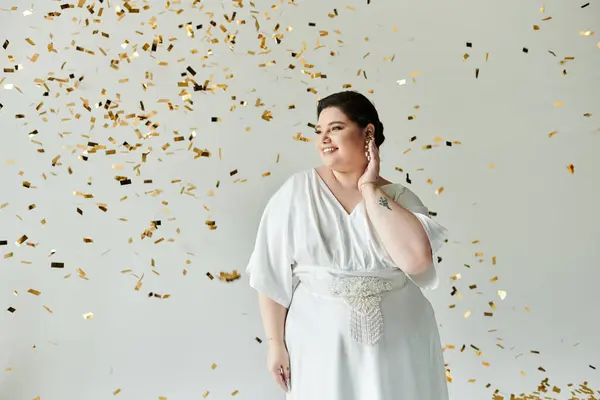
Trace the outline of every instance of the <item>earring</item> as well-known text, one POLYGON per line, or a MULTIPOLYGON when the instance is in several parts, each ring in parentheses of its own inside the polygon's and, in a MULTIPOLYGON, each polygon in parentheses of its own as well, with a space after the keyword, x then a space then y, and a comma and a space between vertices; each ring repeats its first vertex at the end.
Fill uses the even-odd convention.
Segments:
POLYGON ((365 155, 367 159, 368 162, 370 162, 370 158, 369 145, 372 138, 370 135, 368 135, 365 141, 365 155))

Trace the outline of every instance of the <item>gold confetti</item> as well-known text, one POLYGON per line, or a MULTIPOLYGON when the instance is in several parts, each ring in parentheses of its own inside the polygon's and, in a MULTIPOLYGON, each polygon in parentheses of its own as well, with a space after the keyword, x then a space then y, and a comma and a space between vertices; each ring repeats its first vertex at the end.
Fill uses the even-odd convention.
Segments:
POLYGON ((272 117, 273 119, 272 113, 271 111, 265 110, 262 115, 262 119, 267 121, 271 121, 272 117))
POLYGON ((42 293, 39 291, 34 289, 30 289, 29 288, 28 293, 30 293, 36 296, 38 296, 42 293))
POLYGON ((548 136, 549 137, 551 137, 557 134, 557 131, 553 131, 549 133, 548 136))
POLYGON ((468 311, 464 314, 464 318, 468 318, 471 314, 471 311, 470 310, 468 311))
POLYGON ((562 107, 564 106, 564 102, 555 102, 554 105, 554 107, 562 107))
POLYGON ((231 282, 241 278, 241 274, 236 270, 233 270, 233 273, 221 272, 220 273, 219 279, 222 281, 231 282))
POLYGON ((439 196, 444 190, 444 187, 443 186, 439 188, 435 191, 435 194, 439 196))
POLYGON ((572 174, 574 174, 575 170, 575 168, 573 164, 569 164, 567 167, 569 172, 572 174))
POLYGON ((83 318, 87 320, 88 319, 89 319, 93 318, 94 314, 92 313, 87 313, 83 315, 83 318))
POLYGON ((117 388, 114 392, 113 390, 113 395, 115 395, 115 396, 119 394, 121 391, 120 387, 118 390, 117 388))
POLYGON ((21 236, 15 243, 18 247, 19 246, 27 240, 29 238, 25 235, 21 236))
POLYGON ((498 292, 497 292, 501 300, 504 300, 506 298, 507 292, 502 290, 498 290, 498 292))
POLYGON ((595 33, 592 31, 580 31, 580 35, 583 36, 593 36, 595 33))

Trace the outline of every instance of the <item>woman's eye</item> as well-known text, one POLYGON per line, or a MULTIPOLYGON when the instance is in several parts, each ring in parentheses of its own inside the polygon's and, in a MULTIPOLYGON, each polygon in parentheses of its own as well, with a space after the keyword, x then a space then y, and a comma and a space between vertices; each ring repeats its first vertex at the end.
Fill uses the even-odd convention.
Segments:
POLYGON ((321 132, 319 131, 315 131, 316 136, 317 135, 321 134, 321 132))
POLYGON ((331 130, 338 130, 342 128, 339 126, 335 126, 331 128, 333 129, 331 130))

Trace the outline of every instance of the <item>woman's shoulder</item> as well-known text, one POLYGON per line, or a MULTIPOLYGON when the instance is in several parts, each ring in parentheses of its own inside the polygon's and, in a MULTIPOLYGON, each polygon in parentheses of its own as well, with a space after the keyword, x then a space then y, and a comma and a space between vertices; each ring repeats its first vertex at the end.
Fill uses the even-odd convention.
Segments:
POLYGON ((405 186, 403 184, 387 180, 382 178, 382 180, 379 185, 381 189, 385 191, 390 195, 396 199, 405 192, 405 191, 409 189, 405 186))
POLYGON ((309 170, 296 172, 292 174, 283 180, 271 197, 271 201, 289 201, 294 195, 297 191, 300 186, 303 185, 307 178, 309 170))

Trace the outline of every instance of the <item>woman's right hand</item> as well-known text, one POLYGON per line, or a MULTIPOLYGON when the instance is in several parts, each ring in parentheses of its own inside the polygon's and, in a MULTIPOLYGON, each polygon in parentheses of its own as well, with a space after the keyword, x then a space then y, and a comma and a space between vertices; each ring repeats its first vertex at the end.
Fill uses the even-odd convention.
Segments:
POLYGON ((290 372, 290 361, 288 352, 284 342, 280 343, 270 343, 267 359, 267 368, 277 383, 284 391, 289 392, 290 388, 289 386, 291 381, 290 372))

